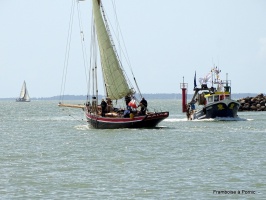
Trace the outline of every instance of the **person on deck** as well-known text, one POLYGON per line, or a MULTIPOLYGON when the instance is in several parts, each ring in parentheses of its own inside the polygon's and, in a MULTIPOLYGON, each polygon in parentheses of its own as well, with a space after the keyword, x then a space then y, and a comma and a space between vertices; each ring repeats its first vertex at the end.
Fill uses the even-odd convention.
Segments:
POLYGON ((191 101, 190 105, 191 103, 191 110, 194 111, 195 109, 195 105, 198 100, 197 97, 195 100, 191 101))
POLYGON ((91 110, 91 106, 89 100, 86 104, 87 111, 90 111, 91 110))
POLYGON ((186 104, 186 111, 187 119, 190 120, 191 120, 191 115, 190 104, 186 104))
POLYGON ((114 111, 113 110, 112 100, 110 98, 106 98, 107 106, 107 113, 114 111))
POLYGON ((131 97, 129 96, 125 96, 125 102, 127 106, 128 104, 131 100, 131 97))
POLYGON ((106 107, 107 109, 107 103, 103 100, 105 99, 102 99, 101 106, 101 112, 102 110, 101 115, 103 117, 105 117, 106 107))
POLYGON ((141 101, 140 102, 139 106, 137 107, 141 107, 140 115, 141 113, 141 115, 145 115, 146 113, 148 104, 145 98, 143 97, 141 101))

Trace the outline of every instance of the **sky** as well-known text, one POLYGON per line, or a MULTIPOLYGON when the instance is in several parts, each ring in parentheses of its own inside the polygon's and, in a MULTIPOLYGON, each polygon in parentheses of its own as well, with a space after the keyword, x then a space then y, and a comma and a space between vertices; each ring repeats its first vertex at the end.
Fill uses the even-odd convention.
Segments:
MULTIPOLYGON (((205 76, 213 66, 218 66, 221 71, 221 78, 225 79, 226 72, 232 82, 232 93, 266 93, 266 0, 177 0, 164 1, 154 0, 102 0, 107 15, 112 19, 113 5, 116 5, 116 11, 130 63, 139 87, 142 93, 181 93, 180 84, 184 79, 188 86, 188 93, 193 93, 193 82, 195 70, 198 78, 205 76)), ((23 81, 26 81, 30 97, 49 97, 56 96, 61 93, 63 73, 71 7, 73 0, 0 0, 0 24, 1 28, 0 35, 0 98, 15 98, 19 95, 23 81)), ((85 79, 77 11, 75 8, 68 66, 68 70, 64 93, 74 95, 87 95, 86 79, 85 79)), ((91 17, 91 0, 79 2, 85 40, 87 45, 87 54, 89 57, 91 17)), ((127 75, 132 75, 126 66, 127 75)))

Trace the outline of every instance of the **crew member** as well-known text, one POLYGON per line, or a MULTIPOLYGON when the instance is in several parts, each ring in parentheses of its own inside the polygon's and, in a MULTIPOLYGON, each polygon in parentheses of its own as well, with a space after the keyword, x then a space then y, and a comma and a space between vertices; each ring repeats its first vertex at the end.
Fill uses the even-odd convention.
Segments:
POLYGON ((106 107, 107 109, 107 103, 103 100, 105 99, 102 99, 101 106, 101 112, 102 110, 101 115, 103 117, 105 117, 106 107))
POLYGON ((141 101, 140 102, 139 107, 141 107, 141 109, 140 114, 145 115, 146 113, 148 104, 145 98, 143 97, 141 101))

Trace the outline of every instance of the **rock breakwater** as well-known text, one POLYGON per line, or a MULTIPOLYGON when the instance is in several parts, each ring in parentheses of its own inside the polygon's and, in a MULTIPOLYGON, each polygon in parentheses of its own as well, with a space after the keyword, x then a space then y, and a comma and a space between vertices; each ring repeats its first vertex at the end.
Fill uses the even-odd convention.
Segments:
POLYGON ((237 100, 240 104, 239 110, 237 111, 266 111, 266 95, 265 97, 262 93, 254 97, 248 97, 242 98, 238 100, 237 100))

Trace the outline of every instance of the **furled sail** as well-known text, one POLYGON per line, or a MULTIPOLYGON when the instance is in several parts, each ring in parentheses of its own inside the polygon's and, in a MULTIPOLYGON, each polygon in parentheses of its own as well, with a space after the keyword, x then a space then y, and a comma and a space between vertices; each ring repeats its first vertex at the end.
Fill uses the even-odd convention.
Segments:
POLYGON ((113 100, 122 98, 132 93, 129 87, 118 59, 114 49, 114 45, 112 43, 105 25, 101 11, 101 0, 92 0, 93 4, 93 8, 94 22, 96 26, 96 31, 98 42, 100 52, 102 69, 105 85, 108 97, 113 100))

